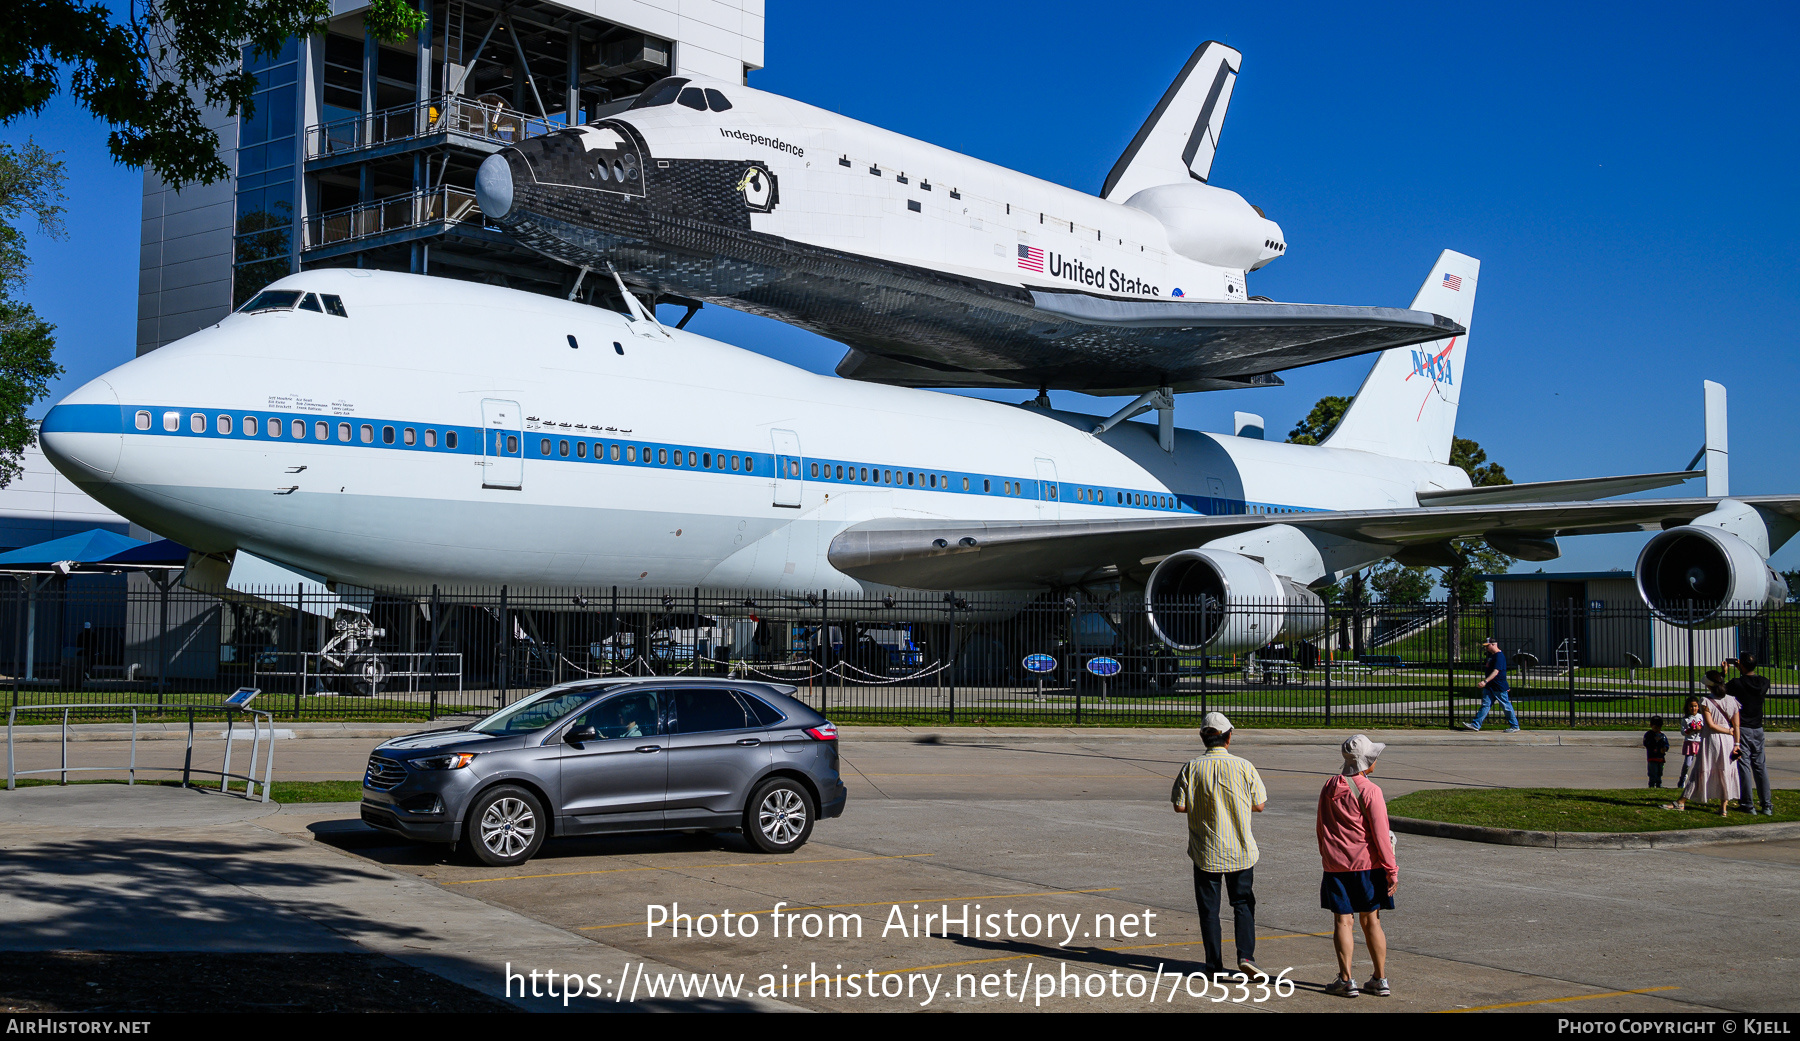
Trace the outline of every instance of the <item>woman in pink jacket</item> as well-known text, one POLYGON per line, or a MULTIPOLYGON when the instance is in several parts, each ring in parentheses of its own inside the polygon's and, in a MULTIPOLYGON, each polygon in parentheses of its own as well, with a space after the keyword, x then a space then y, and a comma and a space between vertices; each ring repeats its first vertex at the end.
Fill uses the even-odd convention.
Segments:
POLYGON ((1352 972, 1354 938, 1352 916, 1358 916, 1375 971, 1362 989, 1384 998, 1392 993, 1385 973, 1386 945, 1378 911, 1393 908, 1397 873, 1384 797, 1380 789, 1366 778, 1385 746, 1359 734, 1347 739, 1342 746, 1343 772, 1326 783, 1319 798, 1316 829, 1324 871, 1320 904, 1335 915, 1334 943, 1339 965, 1339 977, 1325 988, 1326 993, 1354 998, 1360 993, 1352 972))

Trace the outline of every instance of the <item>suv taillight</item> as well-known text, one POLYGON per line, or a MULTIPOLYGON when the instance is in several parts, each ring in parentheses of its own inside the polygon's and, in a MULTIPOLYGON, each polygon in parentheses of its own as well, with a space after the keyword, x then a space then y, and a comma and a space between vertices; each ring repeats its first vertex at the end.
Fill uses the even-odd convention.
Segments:
POLYGON ((837 737, 837 728, 834 723, 826 722, 819 726, 805 729, 806 733, 815 739, 821 741, 835 741, 837 737))

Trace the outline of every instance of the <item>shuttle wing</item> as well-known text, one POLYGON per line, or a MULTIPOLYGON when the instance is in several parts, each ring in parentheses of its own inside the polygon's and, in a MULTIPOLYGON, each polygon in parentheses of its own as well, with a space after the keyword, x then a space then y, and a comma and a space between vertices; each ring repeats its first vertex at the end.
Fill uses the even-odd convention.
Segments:
POLYGON ((1444 339, 1464 333, 1463 325, 1432 313, 1398 308, 1314 304, 1164 300, 1123 300, 1072 293, 1033 291, 1023 336, 1041 346, 1009 349, 1009 362, 1000 364, 997 351, 980 351, 940 342, 858 343, 837 366, 838 376, 871 382, 910 387, 1047 387, 1105 395, 1142 393, 1166 384, 1178 393, 1281 384, 1274 371, 1444 339))
MULTIPOLYGON (((1144 574, 1163 557, 1226 536, 1273 524, 1287 524, 1399 549, 1432 546, 1454 538, 1500 532, 1525 537, 1651 531, 1687 523, 1719 506, 1717 498, 1681 498, 1616 502, 1533 503, 1267 515, 1157 516, 1128 520, 964 522, 916 520, 870 521, 850 527, 833 540, 828 554, 833 567, 855 578, 899 586, 973 591, 1059 585, 1121 575, 1144 574)), ((1800 496, 1733 496, 1738 501, 1800 521, 1800 496)))

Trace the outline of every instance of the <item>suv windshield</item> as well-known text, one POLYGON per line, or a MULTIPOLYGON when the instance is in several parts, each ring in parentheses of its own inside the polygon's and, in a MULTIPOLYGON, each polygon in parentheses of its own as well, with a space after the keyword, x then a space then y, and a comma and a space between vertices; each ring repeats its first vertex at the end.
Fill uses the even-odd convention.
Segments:
POLYGON ((526 733, 540 730, 585 704, 599 693, 598 689, 590 687, 576 690, 558 690, 554 688, 539 692, 499 711, 469 728, 474 732, 497 735, 526 733))

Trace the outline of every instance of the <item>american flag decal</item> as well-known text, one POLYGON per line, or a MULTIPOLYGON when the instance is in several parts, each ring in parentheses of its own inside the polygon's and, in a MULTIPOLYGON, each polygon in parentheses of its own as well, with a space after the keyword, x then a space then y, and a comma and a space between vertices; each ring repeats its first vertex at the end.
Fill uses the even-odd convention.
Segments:
POLYGON ((1443 277, 1443 286, 1454 291, 1460 291, 1461 277, 1454 274, 1446 273, 1443 277))
POLYGON ((1043 273, 1044 267, 1044 255, 1041 249, 1021 244, 1018 248, 1018 256, 1017 267, 1027 270, 1037 273, 1043 273))

